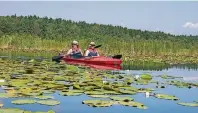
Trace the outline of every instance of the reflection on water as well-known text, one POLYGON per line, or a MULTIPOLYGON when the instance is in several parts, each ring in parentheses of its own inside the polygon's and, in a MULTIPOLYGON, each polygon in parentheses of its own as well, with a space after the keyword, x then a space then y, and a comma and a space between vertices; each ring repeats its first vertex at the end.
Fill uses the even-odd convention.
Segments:
POLYGON ((196 64, 179 64, 171 65, 164 63, 144 61, 132 61, 128 62, 123 62, 122 67, 123 70, 149 70, 158 71, 167 70, 172 68, 181 69, 188 69, 186 70, 191 69, 196 70, 198 69, 198 65, 196 64))

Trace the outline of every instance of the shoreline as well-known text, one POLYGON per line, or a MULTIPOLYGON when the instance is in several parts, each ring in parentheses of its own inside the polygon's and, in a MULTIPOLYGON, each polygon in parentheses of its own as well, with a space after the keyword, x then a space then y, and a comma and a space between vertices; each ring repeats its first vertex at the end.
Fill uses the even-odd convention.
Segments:
MULTIPOLYGON (((191 55, 193 56, 188 55, 184 56, 185 55, 181 56, 167 55, 160 55, 156 56, 152 55, 148 56, 150 55, 132 55, 131 57, 127 56, 124 56, 123 54, 123 59, 122 57, 123 62, 138 61, 143 61, 148 62, 146 61, 150 62, 161 63, 172 65, 181 64, 198 64, 198 56, 195 56, 191 55)), ((1 53, 8 53, 12 52, 28 54, 47 54, 45 55, 50 54, 53 56, 54 56, 60 52, 60 50, 54 49, 47 50, 43 49, 32 48, 32 49, 27 48, 23 49, 19 48, 0 48, 1 53)))

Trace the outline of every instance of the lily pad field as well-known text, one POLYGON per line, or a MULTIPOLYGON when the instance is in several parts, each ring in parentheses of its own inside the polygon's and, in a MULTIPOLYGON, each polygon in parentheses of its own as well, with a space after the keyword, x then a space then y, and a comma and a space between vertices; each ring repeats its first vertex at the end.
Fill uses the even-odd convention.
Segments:
POLYGON ((31 59, 25 60, 20 58, 12 59, 5 57, 1 57, 0 60, 0 113, 133 113, 165 113, 169 112, 188 113, 196 113, 198 110, 198 83, 196 79, 198 76, 198 71, 190 69, 179 69, 174 67, 158 71, 144 70, 121 70, 117 71, 113 70, 99 70, 83 66, 78 66, 66 64, 65 62, 57 63, 53 62, 49 59, 31 59))

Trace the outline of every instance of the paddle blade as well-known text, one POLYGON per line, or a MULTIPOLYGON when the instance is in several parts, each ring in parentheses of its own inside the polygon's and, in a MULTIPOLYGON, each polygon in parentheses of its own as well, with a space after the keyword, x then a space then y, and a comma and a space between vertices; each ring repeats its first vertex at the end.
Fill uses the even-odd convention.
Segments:
POLYGON ((53 56, 52 59, 52 61, 54 61, 58 63, 60 62, 60 60, 64 57, 62 56, 53 56))
POLYGON ((103 45, 97 45, 99 46, 95 46, 94 48, 98 48, 102 46, 103 45))
POLYGON ((123 58, 122 57, 122 55, 114 55, 116 56, 112 56, 112 58, 119 59, 123 58))

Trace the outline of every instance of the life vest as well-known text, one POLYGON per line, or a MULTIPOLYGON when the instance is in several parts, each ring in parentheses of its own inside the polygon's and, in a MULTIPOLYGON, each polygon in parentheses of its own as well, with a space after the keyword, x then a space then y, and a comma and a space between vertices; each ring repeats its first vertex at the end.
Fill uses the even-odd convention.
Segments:
POLYGON ((82 56, 81 52, 79 48, 72 48, 72 53, 71 57, 74 58, 78 58, 82 57, 82 56))
POLYGON ((98 51, 97 53, 96 49, 93 49, 89 48, 89 50, 88 48, 89 52, 88 56, 98 56, 98 51))

